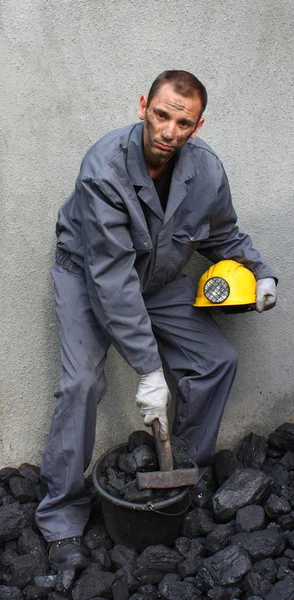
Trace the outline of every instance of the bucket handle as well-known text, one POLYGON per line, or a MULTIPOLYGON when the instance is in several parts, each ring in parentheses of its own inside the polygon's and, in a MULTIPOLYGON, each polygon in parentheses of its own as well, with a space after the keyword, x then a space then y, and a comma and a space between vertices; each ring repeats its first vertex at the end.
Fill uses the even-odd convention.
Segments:
POLYGON ((156 513, 163 516, 170 517, 176 517, 185 514, 190 507, 192 503, 191 497, 190 497, 187 505, 184 510, 180 511, 182 512, 172 513, 166 513, 159 510, 155 509, 153 504, 150 502, 147 503, 146 506, 149 511, 156 513))

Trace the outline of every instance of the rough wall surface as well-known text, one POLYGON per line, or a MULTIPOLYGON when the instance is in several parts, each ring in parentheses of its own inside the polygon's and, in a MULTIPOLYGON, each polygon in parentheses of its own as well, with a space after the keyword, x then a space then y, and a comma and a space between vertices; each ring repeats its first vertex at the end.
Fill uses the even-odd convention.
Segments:
MULTIPOLYGON (((83 155, 90 145, 109 130, 136 120, 137 101, 141 93, 146 93, 154 77, 165 68, 182 68, 193 71, 207 86, 209 99, 203 136, 219 154, 228 173, 241 228, 251 234, 255 244, 280 277, 278 307, 270 313, 220 317, 219 321, 240 354, 239 372, 227 406, 219 439, 219 446, 230 446, 251 430, 265 434, 281 421, 294 419, 292 365, 294 328, 292 291, 293 269, 293 153, 294 147, 292 82, 294 58, 293 32, 294 8, 292 0, 250 0, 246 2, 229 0, 167 0, 163 3, 158 0, 83 0, 71 1, 42 0, 0 0, 1 14, 1 174, 1 322, 1 408, 0 419, 1 465, 17 465, 24 461, 39 463, 54 407, 53 393, 58 381, 60 364, 50 271, 54 253, 54 229, 58 207, 71 191, 83 155)), ((141 421, 134 403, 137 376, 112 349, 106 366, 110 389, 98 408, 96 456, 103 450, 123 440, 141 421)), ((187 271, 195 281, 206 263, 196 255, 187 271)))

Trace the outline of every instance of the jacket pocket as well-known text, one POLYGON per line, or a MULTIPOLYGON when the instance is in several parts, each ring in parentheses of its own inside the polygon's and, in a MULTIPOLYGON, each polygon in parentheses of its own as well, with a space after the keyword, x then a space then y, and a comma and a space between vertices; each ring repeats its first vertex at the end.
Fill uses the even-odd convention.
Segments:
POLYGON ((200 224, 194 226, 189 224, 185 225, 181 228, 175 230, 172 239, 177 242, 185 244, 191 242, 196 242, 208 238, 210 233, 210 224, 208 220, 207 222, 200 224))
POLYGON ((136 251, 142 252, 152 250, 153 246, 149 233, 145 231, 139 231, 141 232, 131 230, 131 237, 133 241, 133 246, 136 251))
POLYGON ((209 237, 210 231, 209 221, 195 226, 185 225, 181 228, 175 230, 172 237, 172 242, 166 281, 169 281, 174 278, 176 274, 180 273, 189 261, 193 253, 196 251, 200 241, 209 237))
POLYGON ((75 254, 79 254, 83 248, 83 243, 81 238, 79 237, 64 239, 62 233, 57 242, 57 246, 63 250, 67 251, 67 252, 75 254))

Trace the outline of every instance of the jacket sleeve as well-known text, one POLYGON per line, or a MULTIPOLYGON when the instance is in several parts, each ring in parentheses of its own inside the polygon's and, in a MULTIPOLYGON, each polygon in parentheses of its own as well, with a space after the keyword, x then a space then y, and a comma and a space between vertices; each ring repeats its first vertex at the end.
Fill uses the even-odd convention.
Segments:
POLYGON ((269 277, 275 278, 276 282, 278 281, 272 269, 266 265, 259 252, 252 245, 252 241, 249 235, 241 233, 237 225, 237 216, 232 203, 230 189, 227 177, 225 172, 222 168, 222 179, 218 191, 217 207, 210 219, 210 234, 208 239, 201 241, 197 250, 214 263, 227 259, 235 260, 243 264, 255 274, 256 280, 269 277))
POLYGON ((160 367, 161 363, 155 338, 152 331, 150 319, 146 309, 140 289, 140 282, 134 266, 136 255, 128 227, 128 216, 123 204, 119 204, 104 194, 92 180, 82 180, 81 185, 81 205, 83 240, 85 252, 85 269, 91 304, 94 313, 103 331, 125 360, 140 374, 148 373, 160 367))

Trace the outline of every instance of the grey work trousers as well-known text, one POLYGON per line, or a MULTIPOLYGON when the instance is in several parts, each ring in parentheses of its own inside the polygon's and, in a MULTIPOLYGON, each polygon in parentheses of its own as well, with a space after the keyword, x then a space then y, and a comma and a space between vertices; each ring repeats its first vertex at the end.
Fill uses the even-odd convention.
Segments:
MULTIPOLYGON (((60 386, 56 393, 56 406, 41 468, 41 476, 47 487, 47 494, 38 507, 36 521, 47 542, 82 534, 90 512, 90 498, 84 486, 84 472, 90 463, 95 439, 96 409, 106 390, 104 364, 110 343, 100 328, 91 308, 86 281, 83 275, 71 273, 56 264, 51 271, 55 284, 55 297, 61 347, 62 369, 60 386)), ((167 284, 159 291, 144 297, 160 352, 178 385, 173 433, 187 441, 190 454, 200 467, 208 466, 213 455, 224 408, 235 376, 237 361, 236 353, 207 310, 193 307, 195 291, 189 277, 183 276, 167 284)))

